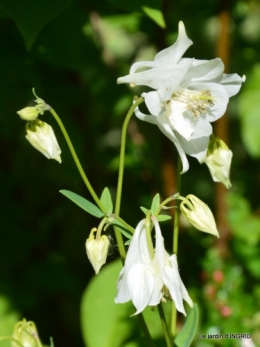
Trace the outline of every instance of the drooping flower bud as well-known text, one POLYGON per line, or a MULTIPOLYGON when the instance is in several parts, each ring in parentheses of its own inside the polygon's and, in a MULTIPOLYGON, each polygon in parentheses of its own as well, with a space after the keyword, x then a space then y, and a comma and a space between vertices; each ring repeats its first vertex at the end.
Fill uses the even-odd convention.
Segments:
POLYGON ((26 107, 17 112, 17 113, 21 118, 22 119, 28 121, 32 121, 36 119, 38 117, 39 113, 39 112, 36 107, 26 107))
POLYGON ((214 135, 211 135, 206 158, 205 162, 209 169, 212 177, 213 181, 220 182, 224 184, 226 188, 230 188, 231 184, 229 178, 231 163, 233 153, 221 139, 217 137, 215 139, 214 135))
POLYGON ((96 274, 98 274, 100 270, 100 269, 106 262, 109 246, 109 240, 107 236, 103 235, 99 238, 95 238, 93 233, 97 231, 97 228, 93 228, 90 233, 90 235, 86 242, 86 249, 87 255, 94 269, 96 274))
POLYGON ((35 148, 39 151, 49 159, 54 159, 61 163, 61 156, 60 158, 61 151, 54 133, 52 127, 48 124, 37 119, 32 122, 28 122, 26 125, 26 131, 27 133, 26 138, 31 144, 35 148))
MULTIPOLYGON (((27 323, 26 319, 23 319, 23 320, 17 323, 16 323, 12 337, 18 341, 25 347, 35 347, 39 346, 38 341, 39 343, 39 339, 37 329, 34 323, 35 322, 29 321, 27 323)), ((16 347, 19 345, 13 341, 12 340, 11 345, 12 347, 16 347)))
POLYGON ((191 194, 186 197, 186 200, 182 201, 180 205, 180 208, 183 214, 190 224, 199 230, 219 237, 219 234, 216 225, 214 217, 211 211, 207 205, 202 201, 195 196, 191 194))

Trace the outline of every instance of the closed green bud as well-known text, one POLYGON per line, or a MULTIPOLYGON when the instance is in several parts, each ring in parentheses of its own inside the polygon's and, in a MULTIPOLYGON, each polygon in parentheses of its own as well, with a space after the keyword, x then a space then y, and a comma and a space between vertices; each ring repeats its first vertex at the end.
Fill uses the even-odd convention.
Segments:
POLYGON ((191 194, 186 197, 186 199, 181 202, 180 207, 181 211, 186 219, 187 219, 189 223, 199 230, 219 237, 219 234, 216 225, 214 217, 211 211, 207 205, 202 201, 195 196, 191 194))
POLYGON ((38 117, 39 113, 39 112, 36 107, 26 107, 17 112, 17 113, 21 118, 22 119, 28 121, 32 121, 36 119, 38 117))

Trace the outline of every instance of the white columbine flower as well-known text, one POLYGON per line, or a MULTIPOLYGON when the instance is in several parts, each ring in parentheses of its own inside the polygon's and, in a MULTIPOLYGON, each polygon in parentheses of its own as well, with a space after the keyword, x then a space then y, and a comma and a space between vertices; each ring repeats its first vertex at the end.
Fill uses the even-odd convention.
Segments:
POLYGON ((37 119, 34 121, 26 123, 26 131, 27 133, 26 138, 31 144, 35 148, 39 151, 45 156, 49 159, 54 159, 61 163, 61 156, 60 158, 61 151, 56 138, 53 130, 51 126, 43 121, 37 119))
POLYGON ((215 139, 214 135, 211 135, 209 145, 205 162, 209 169, 214 182, 222 182, 227 189, 231 187, 229 176, 231 164, 233 153, 221 139, 217 137, 215 139))
POLYGON ((153 258, 149 252, 146 231, 146 221, 142 220, 137 226, 130 244, 127 254, 124 268, 120 272, 118 283, 118 292, 114 302, 119 303, 124 303, 131 300, 136 308, 135 314, 142 312, 147 305, 152 306, 158 305, 161 301, 165 301, 164 296, 173 300, 178 311, 186 315, 183 303, 183 298, 192 307, 193 303, 179 275, 176 255, 169 256, 164 247, 164 242, 158 222, 154 216, 152 218, 155 228, 156 244, 153 258))
POLYGON ((140 119, 157 125, 162 132, 174 143, 182 160, 183 168, 182 172, 187 172, 189 165, 186 156, 188 154, 197 158, 201 163, 205 159, 208 146, 209 138, 212 132, 212 127, 210 123, 215 121, 224 115, 230 97, 237 94, 245 77, 241 77, 236 74, 223 74, 224 68, 223 62, 218 58, 211 60, 199 60, 188 58, 181 58, 192 42, 187 36, 183 22, 179 22, 179 33, 177 41, 170 47, 161 51, 155 56, 154 61, 137 62, 132 65, 129 75, 118 78, 117 83, 130 83, 132 86, 137 85, 145 85, 156 90, 141 95, 145 98, 146 105, 151 115, 147 115, 136 109, 135 114, 140 119), (139 68, 146 68, 146 70, 138 72, 139 68))

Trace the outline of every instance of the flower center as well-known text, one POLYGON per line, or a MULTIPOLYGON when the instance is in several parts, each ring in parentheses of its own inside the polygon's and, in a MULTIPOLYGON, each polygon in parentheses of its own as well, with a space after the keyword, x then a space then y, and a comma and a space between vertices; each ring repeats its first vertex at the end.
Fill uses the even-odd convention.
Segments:
POLYGON ((172 97, 174 101, 175 100, 186 104, 188 110, 192 112, 195 117, 198 118, 201 114, 206 113, 208 108, 214 106, 214 99, 211 94, 209 90, 199 90, 201 91, 185 89, 181 91, 173 93, 172 97))

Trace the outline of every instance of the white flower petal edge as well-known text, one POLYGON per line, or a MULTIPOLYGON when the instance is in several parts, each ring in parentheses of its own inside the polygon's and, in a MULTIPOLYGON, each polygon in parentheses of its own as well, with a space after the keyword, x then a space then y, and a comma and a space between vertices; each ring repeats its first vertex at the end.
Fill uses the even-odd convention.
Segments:
POLYGON ((133 85, 145 85, 156 90, 141 95, 145 98, 145 103, 150 113, 150 116, 141 113, 139 109, 135 109, 135 113, 138 118, 157 125, 162 132, 174 143, 181 157, 183 166, 182 173, 186 172, 189 167, 185 153, 195 157, 201 162, 205 161, 209 138, 212 133, 212 128, 210 123, 215 121, 224 115, 230 97, 238 93, 245 78, 236 74, 224 75, 224 64, 220 58, 209 60, 199 60, 188 58, 182 58, 182 55, 193 42, 187 37, 183 22, 179 22, 179 33, 177 41, 170 47, 163 50, 156 55, 153 61, 138 62, 133 64, 128 75, 118 78, 118 83, 129 83, 133 85), (137 71, 142 68, 147 70, 143 71, 137 71))
POLYGON ((178 270, 176 255, 169 256, 165 250, 164 243, 159 224, 155 217, 151 217, 155 226, 156 242, 155 251, 153 260, 149 254, 147 239, 146 240, 145 220, 142 220, 137 226, 134 234, 127 254, 124 268, 120 272, 118 283, 118 292, 114 303, 125 303, 131 299, 136 309, 135 315, 143 311, 146 306, 154 306, 165 300, 163 296, 166 295, 174 300, 177 310, 186 315, 183 303, 183 298, 190 306, 194 306, 189 296, 187 291, 181 280, 178 270))

